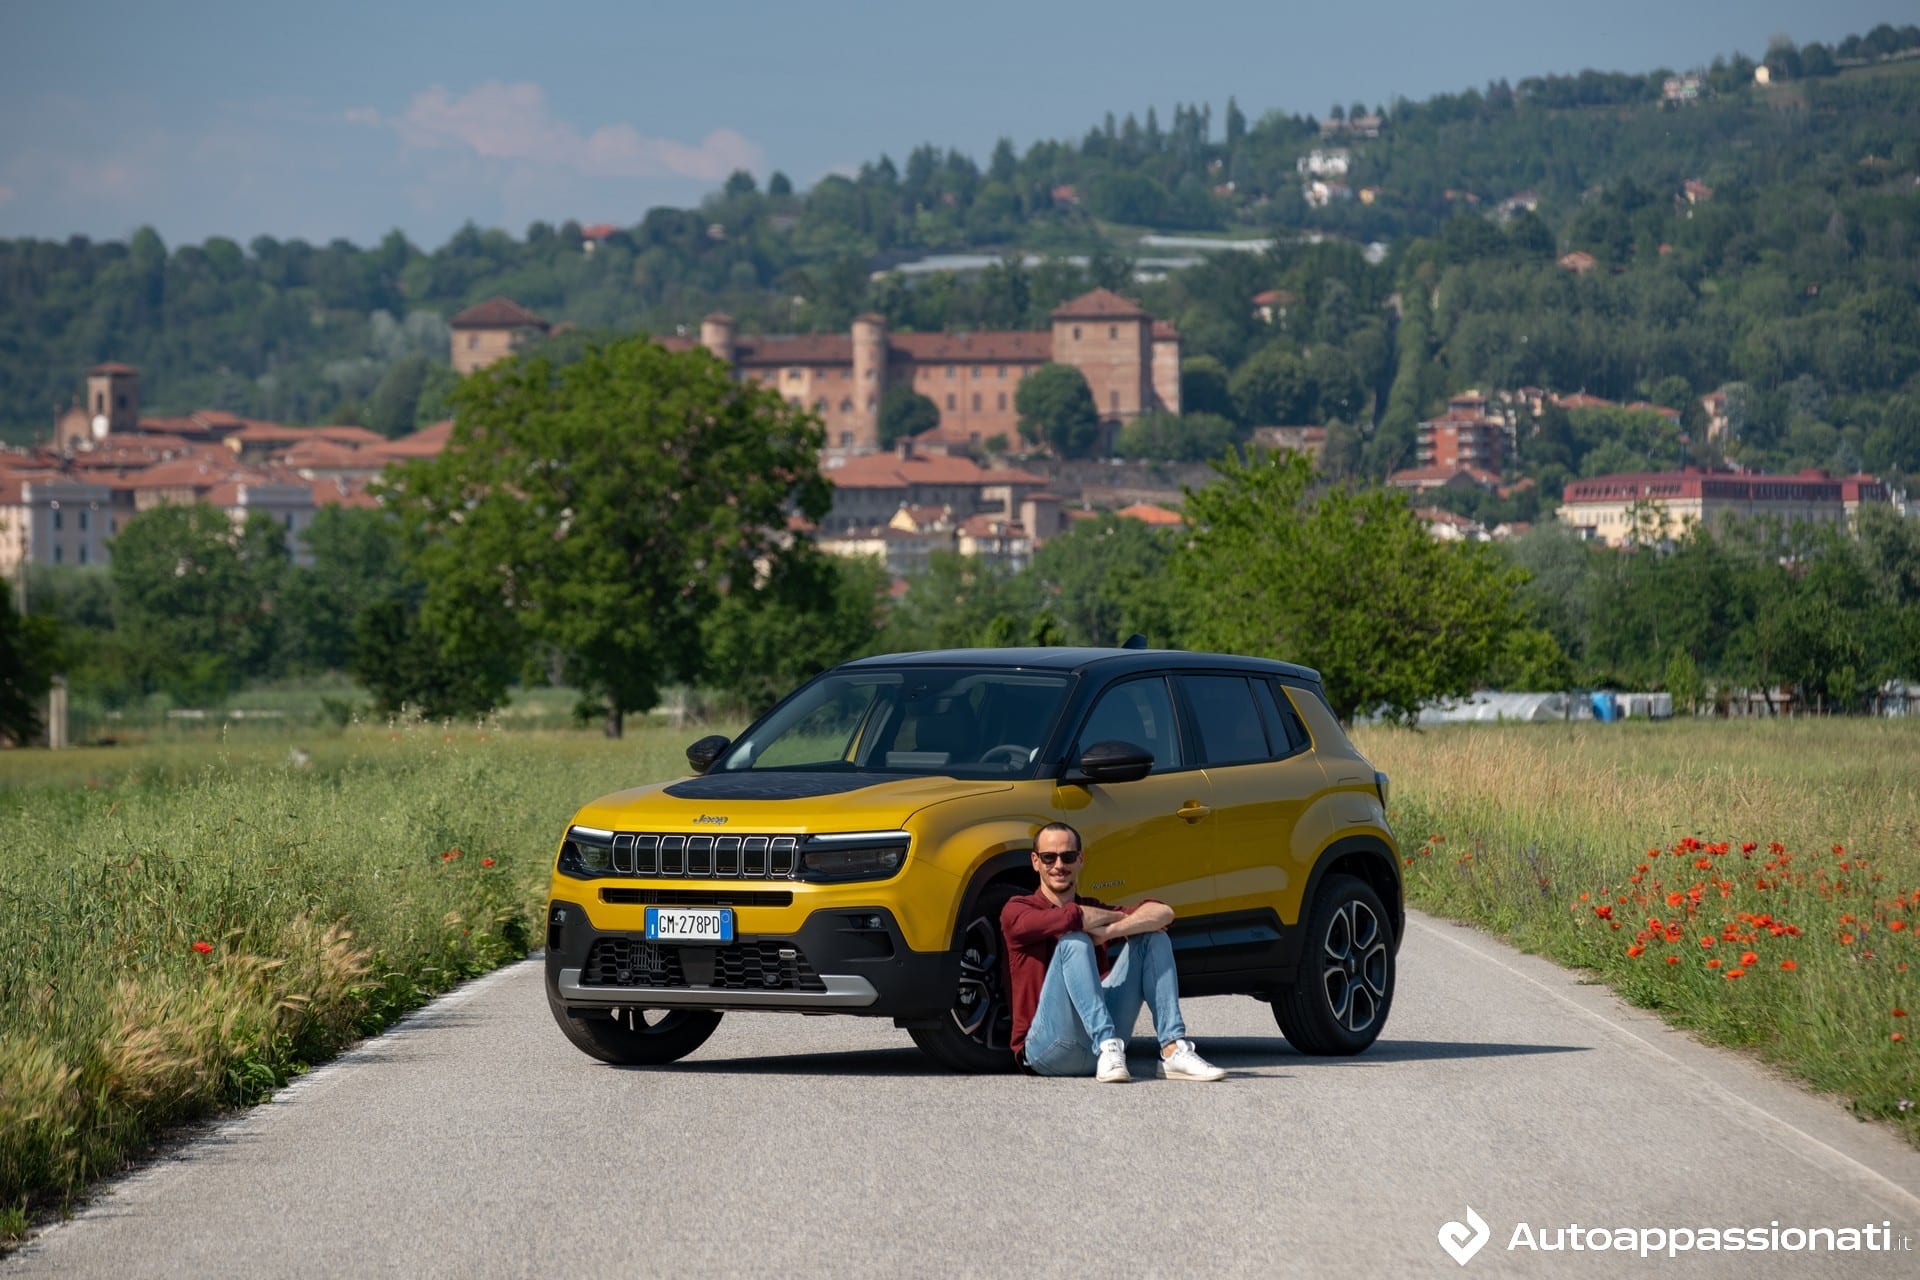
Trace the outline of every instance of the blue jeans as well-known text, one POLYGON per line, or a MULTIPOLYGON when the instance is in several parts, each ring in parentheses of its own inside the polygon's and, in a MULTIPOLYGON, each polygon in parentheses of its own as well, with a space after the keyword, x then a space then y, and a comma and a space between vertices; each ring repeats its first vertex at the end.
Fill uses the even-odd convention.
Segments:
POLYGON ((1106 978, 1098 976, 1093 943, 1084 932, 1071 932, 1059 938, 1022 1048, 1027 1064, 1038 1074, 1050 1076, 1091 1076, 1095 1070, 1100 1042, 1130 1034, 1143 1003, 1149 1006, 1156 1035, 1163 1046, 1187 1034, 1178 1003, 1178 982, 1172 947, 1164 931, 1130 936, 1108 949, 1118 953, 1106 978))

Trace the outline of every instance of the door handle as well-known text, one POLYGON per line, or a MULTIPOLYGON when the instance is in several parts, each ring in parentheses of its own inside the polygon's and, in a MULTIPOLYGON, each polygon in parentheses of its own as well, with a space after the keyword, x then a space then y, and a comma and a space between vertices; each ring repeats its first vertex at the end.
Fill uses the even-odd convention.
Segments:
POLYGON ((1213 810, 1210 806, 1196 802, 1189 802, 1177 810, 1175 815, 1191 824, 1210 815, 1213 810))

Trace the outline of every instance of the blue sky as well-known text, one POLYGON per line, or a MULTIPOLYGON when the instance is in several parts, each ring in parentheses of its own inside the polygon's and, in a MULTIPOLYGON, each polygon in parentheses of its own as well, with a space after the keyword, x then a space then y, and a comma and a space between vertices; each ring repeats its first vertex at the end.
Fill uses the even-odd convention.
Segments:
POLYGON ((786 172, 797 184, 929 141, 986 159, 995 139, 1077 138, 1106 113, 1210 101, 1218 130, 1229 93, 1253 119, 1270 110, 1324 114, 1331 102, 1386 102, 1547 72, 1685 68, 1737 50, 1758 57, 1772 34, 1827 41, 1920 17, 1915 0, 1587 0, 1487 0, 1451 5, 1415 0, 1298 4, 1275 0, 1190 5, 979 0, 964 6, 849 2, 497 4, 482 0, 282 5, 232 0, 0 0, 0 236, 123 238, 144 222, 173 244, 217 235, 373 241, 393 227, 431 248, 467 220, 520 233, 531 220, 633 223, 653 204, 693 205, 733 168, 786 172))

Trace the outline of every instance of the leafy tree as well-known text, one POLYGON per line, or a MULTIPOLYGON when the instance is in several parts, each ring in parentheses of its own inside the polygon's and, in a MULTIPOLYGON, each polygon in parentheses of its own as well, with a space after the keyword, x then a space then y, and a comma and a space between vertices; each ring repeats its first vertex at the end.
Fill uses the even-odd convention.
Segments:
POLYGON ((376 601, 417 595, 418 581, 411 566, 403 528, 387 510, 333 506, 320 508, 303 536, 311 562, 293 567, 287 574, 280 612, 288 666, 304 671, 347 671, 353 661, 360 613, 376 601))
POLYGON ((881 448, 892 448, 899 440, 913 437, 939 426, 940 412, 937 405, 931 398, 903 384, 888 390, 882 398, 879 410, 878 437, 881 448))
POLYGON ((268 515, 255 511, 237 531, 226 513, 205 503, 157 506, 128 520, 112 543, 111 573, 115 589, 115 627, 120 633, 141 637, 139 680, 144 688, 158 688, 187 703, 222 698, 245 677, 271 674, 278 656, 278 598, 289 562, 284 529, 268 515))
POLYGON ((1157 461, 1200 461, 1218 457, 1233 446, 1237 433, 1233 423, 1218 415, 1199 413, 1182 414, 1148 413, 1127 422, 1118 433, 1114 451, 1119 457, 1157 461))
POLYGON ((373 697, 376 710, 389 715, 411 710, 431 720, 485 713, 500 704, 517 665, 512 649, 473 643, 483 637, 475 628, 452 636, 436 628, 420 609, 425 586, 416 583, 407 593, 381 597, 366 604, 355 617, 348 669, 373 697))
POLYGON ((1244 463, 1230 459, 1217 463, 1218 482, 1187 494, 1191 539, 1172 567, 1190 609, 1186 637, 1197 647, 1284 658, 1319 669, 1332 707, 1343 721, 1376 708, 1395 719, 1411 720, 1424 702, 1467 693, 1496 666, 1509 632, 1526 625, 1515 598, 1522 576, 1484 545, 1435 542, 1399 495, 1381 489, 1311 491, 1312 467, 1304 456, 1266 454, 1244 463))
POLYGON ((1080 521, 1064 534, 1046 542, 1035 555, 1031 573, 1050 611, 1058 617, 1067 643, 1106 646, 1117 645, 1133 634, 1143 634, 1158 647, 1173 647, 1180 643, 1180 605, 1171 589, 1168 573, 1179 539, 1172 531, 1108 513, 1093 520, 1080 521))
POLYGON ((1039 611, 1032 578, 1014 574, 996 562, 945 551, 935 551, 926 570, 908 580, 907 592, 895 602, 882 633, 882 649, 895 652, 929 649, 976 646, 992 643, 997 637, 1004 644, 1026 629, 1016 622, 1034 618, 1039 611))
POLYGON ((751 586, 757 562, 781 546, 790 513, 818 520, 831 500, 816 459, 825 436, 817 421, 758 384, 735 384, 726 368, 704 352, 671 353, 643 336, 590 347, 579 361, 560 369, 538 355, 498 364, 468 377, 455 395, 456 427, 441 457, 408 465, 393 484, 395 505, 421 542, 418 565, 429 586, 422 620, 452 641, 493 630, 491 618, 509 618, 503 639, 549 654, 561 677, 604 707, 608 734, 619 737, 625 713, 653 706, 664 681, 698 679, 708 662, 701 626, 728 590, 751 586))
POLYGON ((1231 418, 1235 412, 1228 385, 1229 375, 1226 366, 1216 357, 1201 355, 1182 360, 1180 379, 1180 401, 1183 412, 1212 414, 1231 418))
POLYGON ((753 714, 763 711, 789 688, 830 666, 869 651, 877 640, 879 607, 888 579, 877 561, 847 559, 820 553, 809 543, 799 541, 771 558, 764 581, 731 589, 703 622, 708 681, 753 714))
POLYGON ((1085 457, 1097 440, 1099 427, 1098 413, 1085 376, 1074 366, 1051 363, 1042 366, 1019 384, 1015 398, 1020 434, 1031 443, 1046 442, 1063 458, 1085 457))
POLYGON ((15 611, 11 584, 0 576, 0 740, 22 745, 35 739, 43 730, 41 707, 47 694, 60 657, 60 626, 54 618, 38 615, 23 615, 15 611))
POLYGON ((366 426, 390 439, 414 431, 423 390, 434 362, 424 355, 414 354, 403 358, 389 368, 375 388, 367 405, 366 426))

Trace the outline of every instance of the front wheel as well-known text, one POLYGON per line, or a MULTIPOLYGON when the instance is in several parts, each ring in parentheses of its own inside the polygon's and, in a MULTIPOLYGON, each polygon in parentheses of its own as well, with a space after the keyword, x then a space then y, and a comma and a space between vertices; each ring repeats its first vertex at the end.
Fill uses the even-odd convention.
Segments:
POLYGON ((718 1011, 680 1009, 668 1010, 630 1008, 587 1010, 583 1016, 572 1016, 549 985, 547 992, 549 1007, 562 1033, 581 1051, 604 1062, 623 1066, 662 1065, 676 1061, 697 1050, 715 1031, 723 1015, 718 1011))
POLYGON ((1275 994, 1272 1004, 1276 1020, 1287 1040, 1304 1055, 1324 1056, 1355 1055, 1374 1043, 1384 1025, 1391 1005, 1395 976, 1393 941, 1386 911, 1376 892, 1364 881, 1349 875, 1330 876, 1316 898, 1295 980, 1289 989, 1275 994))
POLYGON ((935 1024, 910 1028, 909 1033, 922 1051, 947 1069, 976 1074, 1009 1071, 1015 1063, 1010 1049, 1011 1013, 1007 990, 1004 943, 1000 930, 1000 911, 1020 891, 1009 884, 987 886, 958 930, 955 947, 961 965, 954 1006, 935 1024))

